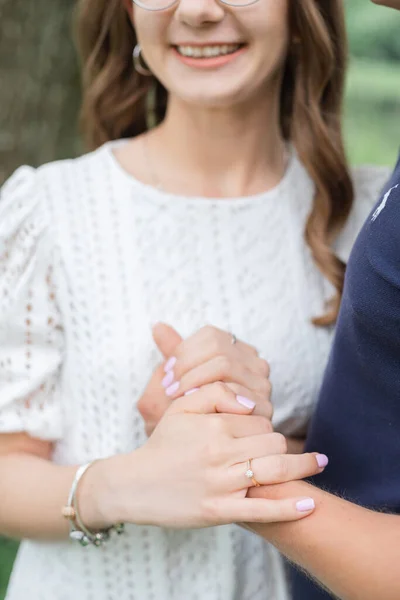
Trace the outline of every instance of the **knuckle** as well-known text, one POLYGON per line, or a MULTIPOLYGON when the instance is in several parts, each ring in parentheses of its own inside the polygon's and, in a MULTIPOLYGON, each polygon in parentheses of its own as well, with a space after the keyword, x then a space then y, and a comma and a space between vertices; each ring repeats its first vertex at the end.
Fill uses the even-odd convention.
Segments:
POLYGON ((318 472, 320 468, 317 461, 315 454, 311 453, 305 453, 302 455, 298 455, 297 457, 301 462, 301 466, 303 470, 311 473, 316 473, 318 472))
POLYGON ((215 338, 211 338, 207 340, 207 344, 211 358, 213 356, 217 356, 221 351, 221 347, 219 341, 215 338))
MULTIPOLYGON (((258 504, 251 503, 246 512, 246 520, 250 527, 252 523, 268 522, 271 521, 270 514, 270 504, 266 505, 258 504)), ((264 498, 256 491, 260 488, 250 488, 248 493, 248 497, 253 498, 264 498)))
POLYGON ((273 427, 270 418, 266 417, 264 417, 264 425, 266 432, 266 433, 271 434, 273 433, 273 427))
POLYGON ((222 378, 227 376, 230 374, 231 370, 231 362, 229 358, 225 355, 220 354, 215 358, 215 362, 218 375, 222 378))
MULTIPOLYGON (((263 415, 266 418, 271 422, 273 415, 274 410, 271 402, 263 397, 261 399, 263 415)), ((272 422, 271 424, 271 432, 273 431, 272 422)))
POLYGON ((205 464, 209 467, 216 467, 220 465, 224 461, 226 457, 226 453, 224 449, 224 445, 218 437, 218 433, 213 439, 211 439, 205 444, 204 451, 205 464))
POLYGON ((221 490, 221 475, 220 471, 215 468, 209 468, 205 470, 204 479, 203 494, 210 498, 215 497, 219 490, 221 490))
POLYGON ((289 469, 287 460, 285 456, 275 456, 271 458, 271 463, 269 467, 269 472, 271 479, 271 483, 278 483, 286 481, 288 477, 289 473, 289 469))
POLYGON ((257 349, 257 348, 243 340, 241 340, 241 345, 237 348, 244 352, 249 356, 253 357, 257 359, 259 357, 259 353, 257 349))
POLYGON ((164 414, 168 414, 169 415, 171 414, 184 413, 187 408, 189 402, 188 397, 184 396, 181 396, 174 400, 167 408, 164 414))
POLYGON ((224 433, 226 432, 227 426, 225 420, 217 415, 213 415, 214 418, 209 419, 208 423, 209 431, 210 434, 214 434, 215 436, 219 436, 224 433))
POLYGON ((143 395, 138 401, 136 405, 138 410, 142 414, 143 411, 145 407, 145 400, 143 395))
POLYGON ((205 340, 212 355, 217 355, 223 352, 225 346, 224 342, 224 338, 220 330, 213 326, 208 325, 203 328, 203 333, 205 340))
POLYGON ((270 423, 270 421, 267 417, 263 416, 256 417, 252 416, 253 419, 257 418, 261 428, 264 432, 268 434, 273 432, 271 421, 270 423))
POLYGON ((225 383, 221 381, 218 381, 212 384, 211 383, 213 390, 213 395, 215 399, 217 399, 224 400, 228 395, 229 397, 231 392, 229 388, 225 383))
POLYGON ((153 413, 154 408, 149 400, 143 397, 138 401, 137 406, 137 408, 143 419, 148 420, 153 413))
POLYGON ((259 359, 259 367, 261 374, 267 378, 268 377, 270 373, 270 369, 269 364, 266 360, 263 359, 259 359))
POLYGON ((276 432, 275 432, 271 434, 271 436, 274 447, 279 454, 286 454, 288 450, 287 440, 283 434, 276 432))
POLYGON ((272 421, 274 414, 274 408, 271 402, 268 402, 267 407, 267 416, 270 422, 271 426, 271 432, 273 432, 274 428, 273 429, 272 421))
POLYGON ((207 325, 202 328, 201 332, 205 339, 208 343, 212 343, 219 342, 218 330, 213 326, 209 325, 207 325))
POLYGON ((205 337, 209 337, 210 338, 214 336, 216 330, 214 326, 208 324, 208 325, 203 326, 200 331, 205 337))
POLYGON ((272 390, 272 386, 270 381, 268 380, 270 379, 262 378, 259 384, 260 392, 265 399, 265 397, 269 398, 271 394, 272 390))
POLYGON ((220 503, 217 498, 213 497, 205 497, 201 502, 201 508, 200 506, 201 516, 202 520, 206 523, 210 524, 219 523, 221 520, 222 515, 220 503))
POLYGON ((206 440, 206 452, 208 457, 212 457, 212 462, 220 462, 225 459, 228 453, 228 441, 231 437, 229 421, 224 418, 224 415, 213 415, 213 418, 208 419, 207 426, 205 430, 206 440))

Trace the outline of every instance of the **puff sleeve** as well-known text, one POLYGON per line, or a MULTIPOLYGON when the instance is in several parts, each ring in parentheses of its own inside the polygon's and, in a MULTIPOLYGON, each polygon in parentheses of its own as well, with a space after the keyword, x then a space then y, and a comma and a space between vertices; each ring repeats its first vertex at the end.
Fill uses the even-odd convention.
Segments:
POLYGON ((62 414, 59 388, 63 351, 63 331, 54 276, 58 256, 50 231, 50 221, 43 199, 44 189, 40 190, 37 171, 29 167, 21 167, 3 186, 0 196, 0 433, 26 432, 35 437, 47 440, 60 439, 62 432, 62 414))

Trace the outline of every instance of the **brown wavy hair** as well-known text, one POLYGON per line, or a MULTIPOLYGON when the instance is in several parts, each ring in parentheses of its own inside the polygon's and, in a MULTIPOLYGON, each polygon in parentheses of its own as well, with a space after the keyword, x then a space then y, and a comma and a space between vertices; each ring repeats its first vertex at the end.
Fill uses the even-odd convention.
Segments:
MULTIPOLYGON (((347 57, 347 44, 343 0, 289 0, 289 21, 292 43, 289 49, 285 65, 281 93, 281 125, 284 138, 294 144, 301 161, 314 181, 316 188, 313 206, 306 225, 305 238, 317 266, 336 289, 336 293, 326 308, 326 314, 313 319, 314 324, 321 326, 333 325, 337 317, 344 283, 345 265, 334 253, 332 245, 345 224, 352 206, 354 193, 344 149, 342 131, 342 108, 347 57)), ((93 149, 110 140, 135 136, 147 130, 149 126, 148 111, 149 90, 153 90, 152 114, 154 123, 161 122, 166 114, 167 91, 156 79, 141 76, 133 69, 132 52, 137 42, 135 32, 122 0, 79 0, 77 8, 77 41, 82 63, 83 98, 81 122, 85 138, 89 148, 93 149)))

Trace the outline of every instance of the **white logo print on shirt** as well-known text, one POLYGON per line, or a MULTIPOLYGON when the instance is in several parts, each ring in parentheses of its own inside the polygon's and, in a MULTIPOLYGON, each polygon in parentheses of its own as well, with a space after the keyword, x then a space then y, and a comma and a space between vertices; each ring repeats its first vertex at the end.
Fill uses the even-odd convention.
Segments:
POLYGON ((371 219, 371 222, 374 222, 382 211, 383 211, 390 196, 393 190, 399 187, 398 183, 397 185, 391 188, 385 195, 381 203, 378 207, 374 212, 371 219))

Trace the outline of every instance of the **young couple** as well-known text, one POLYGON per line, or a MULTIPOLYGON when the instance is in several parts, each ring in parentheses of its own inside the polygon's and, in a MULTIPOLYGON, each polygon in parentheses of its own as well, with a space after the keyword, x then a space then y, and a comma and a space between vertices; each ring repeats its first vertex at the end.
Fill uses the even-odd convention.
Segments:
POLYGON ((309 600, 326 597, 322 588, 296 573, 291 588, 278 549, 335 595, 346 600, 399 599, 400 509, 398 332, 399 169, 388 182, 385 169, 349 169, 342 144, 341 110, 347 50, 342 0, 80 0, 78 22, 84 88, 83 123, 92 152, 80 158, 34 168, 21 167, 4 186, 0 203, 1 270, 0 533, 22 539, 6 600, 110 600, 309 600), (301 480, 313 475, 326 492, 301 480), (113 529, 122 521, 126 527, 121 537, 113 529), (360 230, 349 261, 344 284, 345 264, 360 230), (301 442, 309 428, 306 454, 301 442), (338 321, 332 352, 333 326, 338 321))

